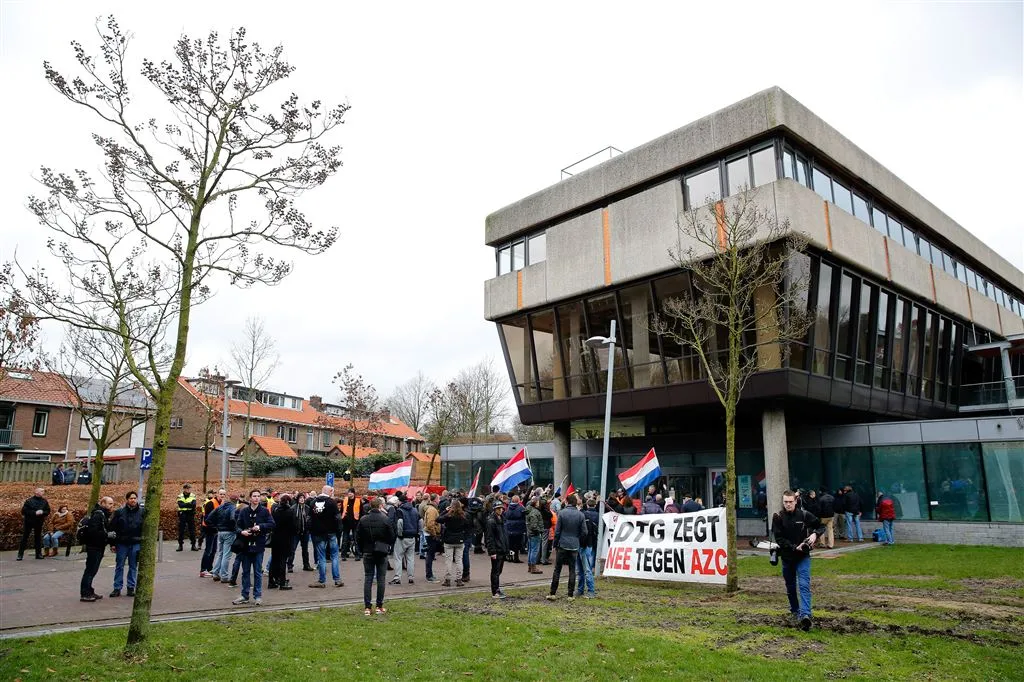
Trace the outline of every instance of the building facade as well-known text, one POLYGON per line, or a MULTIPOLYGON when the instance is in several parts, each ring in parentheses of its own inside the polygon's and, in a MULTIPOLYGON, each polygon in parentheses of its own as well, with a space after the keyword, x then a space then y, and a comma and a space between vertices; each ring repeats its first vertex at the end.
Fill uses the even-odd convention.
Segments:
MULTIPOLYGON (((1012 418, 1001 422, 999 438, 966 440, 920 441, 917 455, 856 439, 839 455, 825 443, 805 448, 823 428, 871 430, 884 423, 897 435, 929 422, 953 424, 962 412, 1008 416, 1024 396, 1024 274, 786 93, 773 87, 494 212, 486 221, 486 243, 495 248, 495 277, 485 282, 485 316, 496 323, 521 420, 526 424, 552 422, 556 428, 551 460, 553 481, 578 475, 577 449, 571 430, 603 417, 608 351, 585 346, 588 337, 607 334, 612 320, 618 321, 612 412, 621 423, 618 447, 627 449, 616 468, 623 470, 656 443, 663 466, 670 460, 686 488, 702 486, 709 499, 724 462, 721 409, 708 387, 700 363, 680 345, 653 331, 649 319, 668 300, 694 291, 689 272, 678 267, 668 253, 701 246, 679 228, 680 216, 712 203, 727 212, 738 200, 749 200, 809 240, 807 251, 790 255, 789 269, 810 282, 799 302, 814 318, 809 334, 752 376, 744 392, 739 414, 738 504, 765 486, 773 509, 784 488, 855 485, 863 495, 911 488, 892 462, 904 459, 924 506, 904 512, 907 520, 1017 523, 1024 500, 1024 425, 1012 418), (949 488, 972 491, 959 519, 949 519, 938 494, 949 488), (994 497, 1008 496, 1005 513, 988 505, 994 497)), ((585 478, 591 482, 592 461, 587 457, 585 478)))

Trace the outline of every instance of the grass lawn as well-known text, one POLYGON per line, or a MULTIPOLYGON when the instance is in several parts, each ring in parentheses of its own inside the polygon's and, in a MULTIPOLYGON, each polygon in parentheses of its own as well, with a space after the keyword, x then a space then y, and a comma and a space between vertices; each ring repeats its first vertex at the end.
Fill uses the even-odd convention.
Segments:
POLYGON ((728 598, 717 588, 610 580, 599 582, 599 599, 566 603, 564 584, 559 602, 547 603, 540 589, 510 590, 511 598, 501 603, 480 592, 391 602, 388 616, 366 618, 359 607, 259 615, 251 606, 240 616, 196 623, 155 625, 151 652, 145 661, 128 663, 120 655, 126 633, 122 627, 0 642, 0 678, 8 680, 326 679, 356 676, 371 679, 504 679, 655 680, 684 676, 720 680, 780 680, 833 678, 1002 680, 1020 679, 1024 648, 1024 552, 1018 549, 899 545, 813 561, 816 628, 807 634, 786 626, 787 603, 781 578, 763 557, 741 559, 741 593, 728 598))

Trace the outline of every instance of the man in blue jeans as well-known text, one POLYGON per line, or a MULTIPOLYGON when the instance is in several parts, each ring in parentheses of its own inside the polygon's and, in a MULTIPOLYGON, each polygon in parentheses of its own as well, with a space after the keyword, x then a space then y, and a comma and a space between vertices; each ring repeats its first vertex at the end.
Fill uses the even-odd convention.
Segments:
POLYGON ((314 498, 310 505, 309 531, 314 547, 315 558, 318 570, 318 581, 310 584, 311 588, 326 588, 326 567, 327 553, 330 552, 332 575, 335 587, 344 587, 340 576, 338 536, 341 531, 341 516, 339 508, 333 497, 333 487, 325 485, 322 489, 322 493, 314 498))
POLYGON ((137 492, 131 491, 126 494, 126 504, 117 510, 112 517, 111 528, 116 534, 115 545, 116 559, 112 590, 109 597, 119 597, 122 589, 126 562, 127 562, 127 596, 134 596, 137 583, 138 559, 141 548, 142 530, 144 511, 139 505, 137 492))
POLYGON ((819 519, 809 512, 796 508, 796 495, 792 490, 785 490, 782 500, 783 510, 772 517, 771 534, 778 546, 790 607, 791 619, 804 631, 810 630, 812 622, 812 604, 810 583, 811 575, 811 548, 824 529, 819 519))
POLYGON ((851 486, 847 485, 844 489, 844 494, 843 498, 845 511, 847 541, 863 542, 863 535, 861 527, 861 501, 858 494, 853 490, 851 486))
POLYGON ((246 545, 244 549, 239 555, 242 561, 242 575, 241 596, 231 602, 235 605, 249 604, 250 586, 255 606, 262 605, 262 570, 265 546, 267 535, 276 527, 268 508, 260 504, 260 490, 251 490, 249 497, 249 505, 242 507, 237 516, 236 527, 238 534, 244 538, 246 545))

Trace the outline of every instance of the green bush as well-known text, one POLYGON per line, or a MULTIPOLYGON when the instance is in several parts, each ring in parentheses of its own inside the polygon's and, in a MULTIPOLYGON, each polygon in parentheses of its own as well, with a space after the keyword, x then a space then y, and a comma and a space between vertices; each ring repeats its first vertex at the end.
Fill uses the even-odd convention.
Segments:
POLYGON ((323 456, 302 456, 297 459, 296 465, 300 475, 305 478, 322 478, 326 476, 328 472, 335 471, 337 476, 338 462, 327 457, 323 456))
POLYGON ((250 456, 248 459, 249 475, 258 478, 268 477, 271 473, 292 465, 293 461, 289 458, 262 456, 250 456))

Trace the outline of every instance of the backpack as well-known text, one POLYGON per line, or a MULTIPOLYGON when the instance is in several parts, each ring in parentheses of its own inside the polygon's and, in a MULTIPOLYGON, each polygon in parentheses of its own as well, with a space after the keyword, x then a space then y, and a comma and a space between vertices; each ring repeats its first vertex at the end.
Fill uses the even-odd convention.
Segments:
POLYGON ((89 522, 91 518, 91 514, 82 516, 84 517, 78 521, 75 532, 75 539, 78 544, 84 545, 88 537, 88 530, 89 522))

